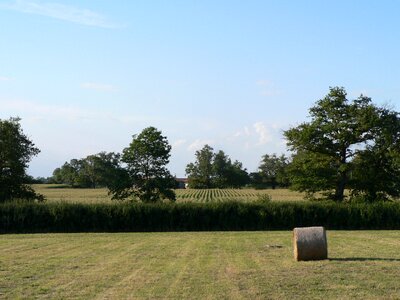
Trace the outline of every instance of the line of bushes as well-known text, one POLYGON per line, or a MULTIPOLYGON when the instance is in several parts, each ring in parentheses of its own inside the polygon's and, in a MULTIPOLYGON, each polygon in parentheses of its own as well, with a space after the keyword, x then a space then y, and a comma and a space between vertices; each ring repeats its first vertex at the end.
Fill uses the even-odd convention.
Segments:
POLYGON ((308 202, 298 202, 243 203, 237 202, 202 203, 186 203, 134 204, 130 203, 100 204, 39 203, 0 203, 0 233, 66 232, 113 232, 136 231, 189 231, 246 230, 290 230, 295 227, 324 225, 327 229, 400 229, 400 203, 386 202, 371 204, 347 204, 308 202))

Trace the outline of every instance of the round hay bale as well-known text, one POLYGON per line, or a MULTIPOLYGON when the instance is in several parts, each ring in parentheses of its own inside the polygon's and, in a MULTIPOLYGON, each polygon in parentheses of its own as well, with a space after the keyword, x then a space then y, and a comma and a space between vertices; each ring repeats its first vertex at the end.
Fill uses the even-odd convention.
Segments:
POLYGON ((293 232, 294 254, 295 260, 299 261, 316 260, 320 260, 327 259, 327 244, 326 233, 324 227, 305 227, 301 228, 294 228, 293 232))

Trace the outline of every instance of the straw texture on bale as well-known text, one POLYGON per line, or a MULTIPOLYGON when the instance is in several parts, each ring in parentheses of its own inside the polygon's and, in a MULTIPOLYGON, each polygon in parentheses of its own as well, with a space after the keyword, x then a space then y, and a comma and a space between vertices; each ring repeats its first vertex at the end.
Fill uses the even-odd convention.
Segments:
POLYGON ((294 228, 293 232, 294 254, 295 261, 319 260, 327 259, 327 244, 326 233, 324 227, 304 227, 302 228, 294 228))

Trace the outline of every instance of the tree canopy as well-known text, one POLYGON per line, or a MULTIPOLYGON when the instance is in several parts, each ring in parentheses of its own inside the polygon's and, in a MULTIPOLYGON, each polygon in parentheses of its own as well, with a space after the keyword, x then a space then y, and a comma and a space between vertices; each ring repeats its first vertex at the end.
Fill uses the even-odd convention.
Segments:
POLYGON ((286 173, 287 171, 287 167, 289 163, 288 158, 283 154, 278 157, 275 153, 271 155, 267 154, 263 155, 259 167, 259 177, 261 180, 261 184, 271 186, 273 190, 278 185, 282 187, 288 187, 289 183, 288 177, 286 173))
POLYGON ((346 90, 341 87, 331 87, 327 96, 320 100, 309 110, 311 121, 303 123, 284 132, 289 148, 294 152, 293 159, 289 169, 292 184, 294 189, 307 192, 311 194, 322 190, 327 197, 342 202, 345 198, 344 192, 347 187, 354 194, 363 194, 370 199, 376 199, 378 195, 396 196, 399 192, 399 170, 398 159, 400 147, 399 138, 400 123, 398 113, 386 108, 378 107, 372 103, 371 99, 362 95, 353 101, 348 100, 346 90), (391 168, 383 168, 385 163, 391 168), (369 169, 369 176, 364 176, 369 169), (385 178, 390 180, 384 182, 385 178))
POLYGON ((108 153, 106 152, 100 152, 100 153, 88 156, 82 159, 73 159, 69 162, 65 162, 63 166, 54 170, 52 180, 55 183, 62 183, 70 185, 73 187, 86 188, 109 187, 115 185, 119 181, 123 180, 126 176, 120 162, 120 155, 113 152, 108 153))
POLYGON ((175 201, 175 193, 173 189, 175 186, 175 180, 167 168, 169 161, 171 147, 168 142, 167 138, 159 131, 154 127, 147 127, 139 134, 133 136, 133 139, 129 146, 123 150, 122 161, 126 166, 128 179, 121 182, 117 185, 110 188, 110 191, 114 199, 123 199, 132 196, 136 197, 144 202, 156 202, 163 198, 175 201))
POLYGON ((35 199, 40 200, 44 199, 42 195, 36 194, 30 186, 25 184, 28 179, 26 172, 29 163, 33 156, 36 156, 40 151, 28 137, 23 132, 21 127, 19 118, 11 118, 8 120, 0 120, 0 202, 16 199, 34 200, 35 199))
POLYGON ((194 188, 237 188, 246 185, 249 181, 249 176, 247 172, 243 167, 242 163, 236 160, 237 161, 232 162, 228 155, 225 154, 224 151, 220 150, 216 153, 213 152, 213 148, 206 144, 201 150, 196 151, 195 155, 197 160, 193 163, 189 163, 186 168, 186 174, 188 175, 189 187, 194 188))

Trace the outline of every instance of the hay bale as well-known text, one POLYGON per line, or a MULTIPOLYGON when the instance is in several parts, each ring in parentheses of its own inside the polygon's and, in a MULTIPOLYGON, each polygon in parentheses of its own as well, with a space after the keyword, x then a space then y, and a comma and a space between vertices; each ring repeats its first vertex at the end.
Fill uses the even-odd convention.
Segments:
POLYGON ((301 228, 294 228, 293 232, 294 254, 295 260, 299 261, 316 260, 320 260, 327 259, 327 244, 326 233, 324 227, 305 227, 301 228))

